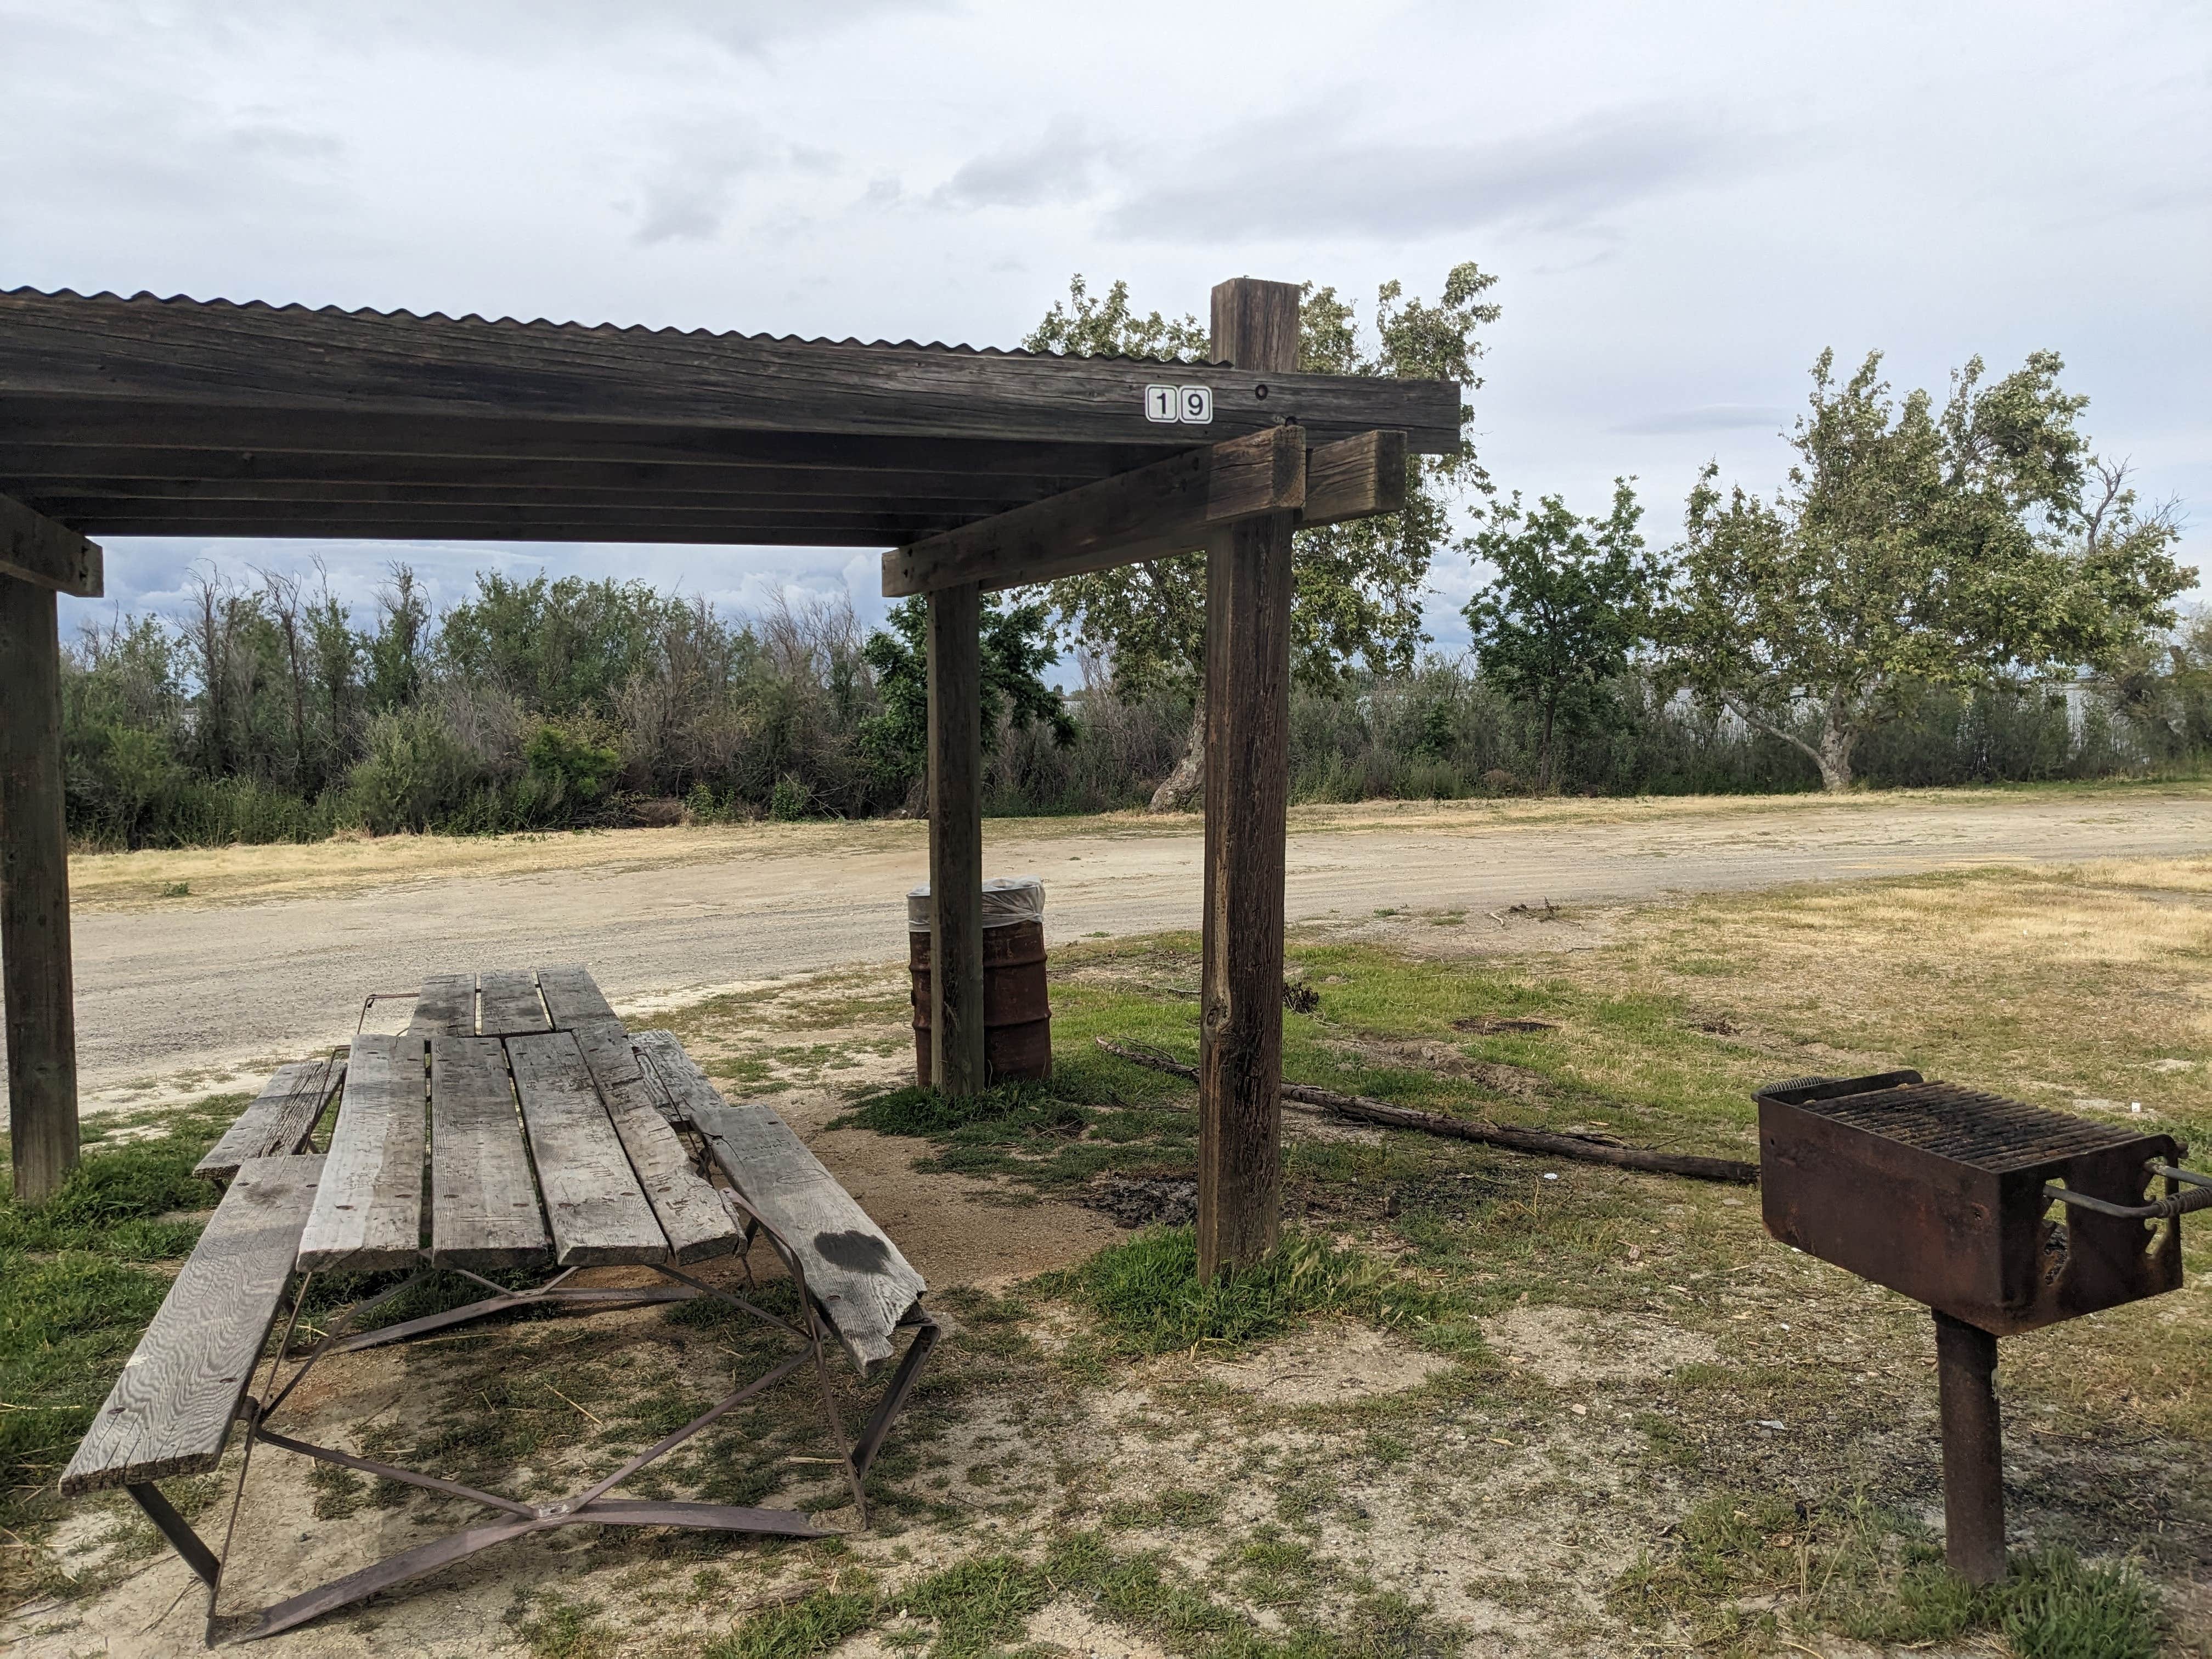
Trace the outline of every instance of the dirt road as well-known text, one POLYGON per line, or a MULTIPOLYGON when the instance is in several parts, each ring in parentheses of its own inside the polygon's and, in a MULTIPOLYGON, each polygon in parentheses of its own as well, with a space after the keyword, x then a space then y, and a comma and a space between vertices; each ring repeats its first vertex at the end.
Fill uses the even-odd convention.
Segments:
MULTIPOLYGON (((345 847, 88 860, 75 930, 81 1065, 88 1109, 149 1099, 148 1084, 199 1089, 344 1039, 368 992, 411 989, 427 972, 563 961, 586 961, 618 1006, 662 1006, 781 975, 903 957, 902 892, 926 874, 925 827, 906 824, 774 827, 773 832, 630 831, 516 849, 501 872, 437 875, 432 843, 415 843, 404 879, 375 881, 345 847), (191 868, 216 898, 136 898, 127 874, 191 868), (287 870, 284 897, 253 898, 255 864, 287 870), (353 874, 315 886, 317 860, 353 874), (225 869, 242 898, 222 900, 225 869)), ((1486 910, 1545 897, 1571 906, 1972 865, 2212 853, 2212 790, 2140 786, 2127 788, 1721 801, 1417 804, 1300 811, 1293 815, 1286 907, 1292 922, 1365 920, 1379 910, 1486 910)), ((1052 938, 1142 933, 1198 924, 1201 842, 1194 823, 1116 819, 987 824, 987 873, 1042 875, 1052 938)))

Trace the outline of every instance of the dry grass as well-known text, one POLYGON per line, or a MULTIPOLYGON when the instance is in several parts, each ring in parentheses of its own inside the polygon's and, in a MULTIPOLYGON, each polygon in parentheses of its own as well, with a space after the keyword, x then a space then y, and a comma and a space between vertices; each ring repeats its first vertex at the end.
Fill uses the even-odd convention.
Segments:
MULTIPOLYGON (((76 854, 71 860, 72 901, 83 910, 109 910, 264 901, 368 890, 459 877, 500 877, 583 869, 608 872, 714 860, 917 849, 926 842, 927 824, 913 821, 871 820, 537 833, 475 837, 404 835, 376 838, 349 835, 317 843, 76 854)), ((1936 790, 1843 796, 1688 797, 1398 801, 1293 806, 1290 822, 1293 834, 1430 830, 1461 834, 1630 822, 1741 824, 1755 834, 1785 830, 1790 823, 2033 798, 2118 805, 2148 795, 2212 801, 2212 783, 2118 783, 2011 789, 1936 790)), ((1203 832, 1199 816, 1121 812, 1087 817, 992 820, 994 843, 1088 837, 1194 836, 1203 832)))

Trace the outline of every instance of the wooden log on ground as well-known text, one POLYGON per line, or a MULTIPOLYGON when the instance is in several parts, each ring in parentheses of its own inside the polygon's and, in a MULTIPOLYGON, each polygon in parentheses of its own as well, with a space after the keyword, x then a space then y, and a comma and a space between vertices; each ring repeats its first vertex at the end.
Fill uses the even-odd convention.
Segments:
MULTIPOLYGON (((1244 520, 1209 537, 1205 681, 1206 729, 1198 1224, 1200 1276, 1255 1262, 1279 1241, 1279 1085, 1293 530, 1297 515, 1288 510, 1244 520)), ((1299 289, 1294 285, 1238 278, 1213 289, 1212 315, 1213 355, 1243 369, 1274 373, 1295 368, 1299 344, 1299 289)))
POLYGON ((79 1155, 78 1107, 61 732, 60 665, 56 590, 10 574, 0 574, 0 987, 5 1010, 8 1088, 15 1199, 21 1204, 41 1205, 55 1194, 79 1155))
POLYGON ((980 588, 971 581, 928 595, 927 663, 927 778, 931 896, 931 1055, 934 1085, 952 1097, 973 1095, 987 1086, 981 905, 980 588))
MULTIPOLYGON (((1759 1171, 1756 1164, 1695 1155, 1670 1153, 1618 1145, 1606 1139, 1459 1118, 1391 1105, 1380 1101, 1312 1086, 1282 1084, 1281 1098, 1315 1107, 1345 1120, 1492 1145, 1516 1152, 1736 1184, 1756 1185, 1759 1171)), ((1197 1082, 1200 1073, 1158 1051, 1121 1044, 1103 1037, 1097 1039, 1099 1048, 1132 1063, 1197 1082)))

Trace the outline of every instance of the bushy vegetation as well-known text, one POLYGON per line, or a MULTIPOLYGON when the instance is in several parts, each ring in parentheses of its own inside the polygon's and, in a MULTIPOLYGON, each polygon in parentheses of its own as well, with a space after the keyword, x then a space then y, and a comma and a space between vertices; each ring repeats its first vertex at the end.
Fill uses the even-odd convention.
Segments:
MULTIPOLYGON (((142 616, 88 629, 71 647, 64 675, 70 828, 81 845, 118 848, 314 840, 338 831, 482 833, 597 825, 885 814, 918 807, 923 720, 918 617, 866 636, 842 602, 779 606, 756 618, 734 618, 633 583, 483 575, 471 597, 435 617, 402 566, 363 629, 327 593, 307 602, 283 577, 248 586, 204 576, 187 625, 142 616)), ((2212 741, 2212 625, 2203 622, 2098 681, 2045 689, 1920 687, 1860 740, 1857 771, 1875 787, 2092 777, 2194 766, 2212 741)), ((1466 660, 1431 656, 1403 672, 1358 672, 1294 691, 1291 762, 1294 799, 1454 798, 1533 788, 1545 775, 1543 705, 1511 698, 1466 660)), ((1045 610, 1006 606, 989 623, 993 704, 984 810, 1007 817, 1141 807, 1182 754, 1192 705, 1168 690, 1126 696, 1088 656, 1058 696, 1045 610)), ((1555 787, 1570 793, 1797 790, 1818 787, 1818 769, 1789 741, 1677 698, 1640 667, 1583 688, 1556 742, 1555 787)))

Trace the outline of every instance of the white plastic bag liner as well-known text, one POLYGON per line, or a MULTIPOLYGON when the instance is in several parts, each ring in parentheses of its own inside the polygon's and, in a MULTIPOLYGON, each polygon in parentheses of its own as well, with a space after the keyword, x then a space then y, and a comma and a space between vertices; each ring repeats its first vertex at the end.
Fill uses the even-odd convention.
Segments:
MULTIPOLYGON (((1044 907, 1044 889, 1041 878, 1034 876, 993 878, 983 882, 981 896, 982 925, 986 929, 1042 921, 1044 907)), ((930 887, 927 883, 910 890, 907 897, 909 932, 926 933, 932 931, 933 921, 929 901, 930 887)))

